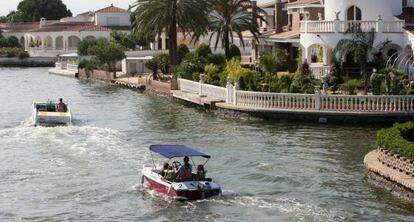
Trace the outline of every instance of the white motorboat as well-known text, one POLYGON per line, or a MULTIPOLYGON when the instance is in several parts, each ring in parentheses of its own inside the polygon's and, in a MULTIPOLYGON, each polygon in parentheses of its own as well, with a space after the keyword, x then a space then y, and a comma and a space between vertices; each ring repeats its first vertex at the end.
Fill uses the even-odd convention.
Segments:
POLYGON ((67 111, 65 112, 58 112, 57 109, 57 104, 53 102, 48 102, 44 103, 38 102, 34 102, 33 107, 33 119, 36 126, 40 125, 43 126, 71 125, 72 121, 72 115, 69 106, 67 106, 67 111))
MULTIPOLYGON (((199 200, 221 195, 221 186, 211 178, 199 178, 196 173, 192 173, 188 179, 179 179, 179 175, 174 176, 170 181, 162 175, 163 169, 160 167, 148 165, 144 165, 142 172, 142 183, 146 183, 150 189, 162 194, 169 196, 176 200, 199 200)), ((182 145, 150 145, 150 151, 161 155, 171 160, 178 157, 200 157, 206 158, 208 162, 211 156, 182 145)), ((178 161, 173 161, 172 166, 178 168, 183 165, 178 161)), ((203 166, 207 163, 206 161, 203 166)))

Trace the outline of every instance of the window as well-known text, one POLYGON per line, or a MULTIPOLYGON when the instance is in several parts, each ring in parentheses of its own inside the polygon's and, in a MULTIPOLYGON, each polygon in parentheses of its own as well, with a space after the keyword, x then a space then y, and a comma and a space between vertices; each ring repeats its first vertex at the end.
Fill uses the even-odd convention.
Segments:
POLYGON ((359 8, 355 6, 351 6, 348 10, 347 15, 347 20, 355 21, 359 21, 362 20, 362 14, 360 8, 359 8))
POLYGON ((107 25, 110 26, 119 26, 120 24, 120 18, 118 17, 108 17, 107 20, 107 25))
POLYGON ((403 7, 408 7, 408 1, 407 0, 403 0, 402 3, 403 7))

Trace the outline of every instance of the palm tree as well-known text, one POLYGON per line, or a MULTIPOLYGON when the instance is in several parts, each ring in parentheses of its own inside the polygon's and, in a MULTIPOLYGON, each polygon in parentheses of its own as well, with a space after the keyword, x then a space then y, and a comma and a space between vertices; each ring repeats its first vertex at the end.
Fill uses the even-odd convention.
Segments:
POLYGON ((340 40, 334 50, 334 55, 337 55, 338 60, 342 61, 350 52, 355 63, 359 63, 361 72, 363 76, 364 82, 364 93, 367 94, 368 88, 368 76, 366 72, 367 65, 369 61, 369 53, 373 50, 374 46, 375 38, 375 33, 376 32, 372 31, 367 33, 361 32, 356 32, 352 34, 352 38, 348 39, 344 39, 340 40))
MULTIPOLYGON (((187 32, 193 32, 195 33, 204 32, 209 23, 208 16, 211 8, 208 0, 136 0, 136 1, 132 8, 136 8, 131 17, 133 31, 151 34, 154 37, 164 31, 168 34, 168 40, 170 63, 170 67, 169 71, 171 74, 175 67, 178 63, 177 46, 177 30, 179 29, 184 34, 187 32)), ((174 83, 171 87, 175 88, 174 83)))
POLYGON ((258 41, 258 37, 260 34, 257 22, 259 20, 266 22, 264 18, 259 14, 265 14, 264 10, 253 6, 250 0, 212 0, 213 11, 210 15, 210 28, 214 33, 210 37, 210 42, 215 35, 216 39, 215 46, 216 49, 220 41, 223 48, 224 46, 226 58, 230 59, 229 47, 230 49, 230 43, 233 43, 234 34, 236 34, 244 47, 245 45, 243 35, 243 31, 250 31, 256 41, 258 41))
POLYGON ((261 56, 260 59, 259 64, 259 68, 265 73, 265 77, 266 81, 269 86, 268 90, 271 91, 271 85, 273 78, 274 75, 280 70, 283 63, 286 62, 287 58, 287 52, 281 49, 277 49, 273 52, 267 53, 261 56))

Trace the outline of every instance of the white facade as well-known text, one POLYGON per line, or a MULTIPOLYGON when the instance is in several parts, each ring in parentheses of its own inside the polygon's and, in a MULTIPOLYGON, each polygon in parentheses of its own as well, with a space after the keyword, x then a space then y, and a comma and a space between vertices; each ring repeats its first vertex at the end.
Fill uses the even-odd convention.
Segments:
POLYGON ((130 13, 102 13, 98 12, 100 13, 95 13, 95 25, 104 26, 130 26, 130 13))
MULTIPOLYGON (((302 54, 302 58, 307 60, 315 70, 321 68, 327 70, 330 64, 333 50, 341 39, 350 38, 353 32, 357 30, 364 32, 375 31, 375 46, 385 42, 392 41, 384 50, 384 54, 388 56, 394 52, 402 53, 407 46, 412 44, 410 37, 411 33, 405 30, 405 21, 401 20, 397 17, 403 13, 403 5, 402 0, 325 0, 324 10, 325 12, 325 20, 317 21, 301 21, 301 33, 300 42, 303 49, 302 54), (323 49, 323 58, 314 61, 313 57, 315 56, 316 51, 323 49)), ((414 3, 410 0, 409 4, 414 3)))
POLYGON ((110 34, 114 29, 125 33, 130 33, 130 12, 124 9, 119 8, 112 6, 93 12, 87 12, 74 17, 63 18, 58 21, 47 21, 43 19, 38 23, 2 24, 3 34, 6 37, 15 36, 23 47, 31 56, 50 57, 54 57, 57 55, 77 52, 77 46, 80 40, 87 38, 105 38, 109 40, 110 34))

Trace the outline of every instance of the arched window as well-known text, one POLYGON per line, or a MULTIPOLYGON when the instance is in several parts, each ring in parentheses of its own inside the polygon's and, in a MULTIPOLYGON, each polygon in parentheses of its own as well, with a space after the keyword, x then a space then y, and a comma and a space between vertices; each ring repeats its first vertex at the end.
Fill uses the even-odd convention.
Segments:
POLYGON ((347 20, 354 21, 358 21, 362 20, 362 14, 361 9, 356 6, 352 6, 348 9, 347 14, 347 20))

